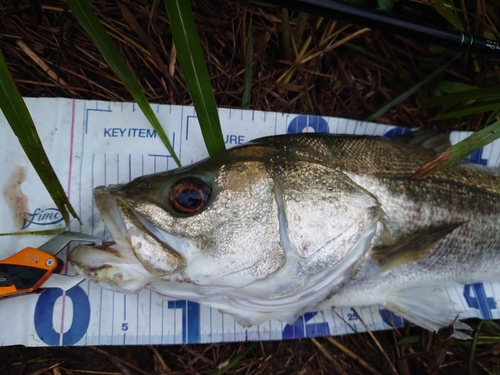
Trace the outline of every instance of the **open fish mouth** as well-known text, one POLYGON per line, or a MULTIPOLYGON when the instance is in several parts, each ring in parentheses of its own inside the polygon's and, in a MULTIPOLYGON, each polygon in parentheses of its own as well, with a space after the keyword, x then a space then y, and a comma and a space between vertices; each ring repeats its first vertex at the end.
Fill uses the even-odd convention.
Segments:
POLYGON ((136 213, 121 196, 120 185, 111 185, 107 187, 99 186, 94 191, 95 202, 107 227, 118 246, 130 249, 139 261, 152 275, 163 276, 181 272, 186 266, 186 261, 180 253, 187 245, 184 240, 178 238, 158 228, 136 213))
POLYGON ((102 218, 114 241, 106 243, 99 247, 81 246, 74 249, 71 254, 71 261, 77 270, 101 285, 121 292, 135 293, 147 285, 149 279, 165 276, 180 272, 186 268, 186 261, 179 251, 186 247, 186 242, 159 229, 137 214, 121 197, 120 185, 111 185, 107 187, 101 186, 94 188, 94 199, 102 218))

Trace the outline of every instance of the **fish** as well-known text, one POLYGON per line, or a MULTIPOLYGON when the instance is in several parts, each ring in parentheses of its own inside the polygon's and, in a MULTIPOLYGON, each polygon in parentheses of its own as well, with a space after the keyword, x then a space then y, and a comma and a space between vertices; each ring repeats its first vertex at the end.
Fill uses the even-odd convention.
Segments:
POLYGON ((70 261, 79 272, 102 287, 125 293, 136 293, 146 288, 166 299, 186 299, 208 305, 230 315, 241 325, 250 326, 272 319, 292 324, 302 313, 341 307, 381 306, 419 326, 434 332, 453 323, 456 337, 466 338, 466 325, 457 320, 461 309, 453 304, 446 293, 447 287, 500 279, 500 174, 497 170, 463 161, 419 181, 409 179, 419 167, 435 155, 432 151, 396 139, 318 134, 295 134, 260 138, 193 164, 164 172, 137 177, 129 183, 95 187, 95 204, 114 241, 100 246, 81 245, 71 252, 70 261))

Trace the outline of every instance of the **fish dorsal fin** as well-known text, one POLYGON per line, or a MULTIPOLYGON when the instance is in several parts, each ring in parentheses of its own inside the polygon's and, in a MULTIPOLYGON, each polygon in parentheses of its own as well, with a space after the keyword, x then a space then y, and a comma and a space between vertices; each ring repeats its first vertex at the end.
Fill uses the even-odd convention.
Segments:
POLYGON ((471 337, 459 331, 456 329, 468 330, 472 329, 466 324, 457 320, 458 315, 461 311, 455 308, 455 304, 450 300, 443 286, 430 287, 419 287, 404 289, 393 293, 389 295, 384 307, 396 314, 419 326, 427 329, 431 331, 437 331, 442 328, 453 325, 455 331, 453 337, 460 339, 468 339, 471 337))
POLYGON ((415 262, 423 258, 435 248, 438 242, 455 229, 465 222, 458 222, 430 228, 412 235, 392 245, 376 247, 373 250, 373 257, 384 271, 386 271, 415 262))
POLYGON ((433 151, 437 155, 444 151, 446 149, 451 146, 450 140, 449 139, 450 135, 450 131, 439 131, 431 129, 422 129, 424 130, 413 131, 405 134, 399 137, 393 139, 410 144, 417 145, 425 149, 433 151))

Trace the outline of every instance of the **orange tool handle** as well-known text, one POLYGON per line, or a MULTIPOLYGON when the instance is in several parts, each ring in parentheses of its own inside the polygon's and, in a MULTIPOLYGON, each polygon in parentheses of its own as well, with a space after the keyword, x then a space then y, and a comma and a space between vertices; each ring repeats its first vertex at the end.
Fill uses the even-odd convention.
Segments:
POLYGON ((17 294, 33 292, 38 289, 59 266, 59 262, 56 257, 46 252, 33 248, 28 247, 6 259, 0 261, 0 298, 17 294))

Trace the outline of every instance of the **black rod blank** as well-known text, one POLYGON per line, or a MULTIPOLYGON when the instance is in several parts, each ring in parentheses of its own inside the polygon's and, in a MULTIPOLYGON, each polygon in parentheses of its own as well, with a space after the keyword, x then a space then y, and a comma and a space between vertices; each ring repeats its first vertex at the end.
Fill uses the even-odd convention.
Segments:
POLYGON ((500 59, 500 42, 474 36, 468 33, 436 27, 406 19, 393 16, 389 14, 336 0, 266 0, 266 2, 286 8, 303 12, 322 16, 375 29, 395 35, 431 43, 459 51, 465 51, 495 59, 500 59))

